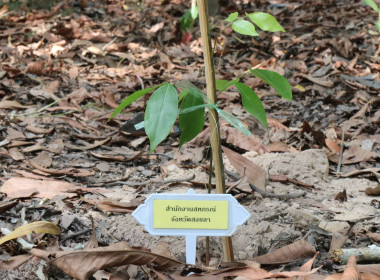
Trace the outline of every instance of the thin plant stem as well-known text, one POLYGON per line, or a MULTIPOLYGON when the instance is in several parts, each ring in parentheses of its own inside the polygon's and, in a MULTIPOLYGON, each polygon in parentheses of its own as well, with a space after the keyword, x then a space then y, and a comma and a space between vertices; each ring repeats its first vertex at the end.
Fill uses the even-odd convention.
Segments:
MULTIPOLYGON (((207 0, 198 0, 199 18, 203 52, 204 59, 207 90, 207 96, 214 105, 216 101, 215 70, 214 70, 211 42, 209 34, 209 27, 207 7, 207 0)), ((225 191, 224 170, 222 158, 220 138, 219 130, 218 113, 214 108, 209 108, 210 132, 210 140, 215 171, 215 180, 217 193, 223 194, 225 191)), ((231 237, 222 237, 223 245, 223 252, 224 260, 228 262, 233 261, 233 250, 231 237)))

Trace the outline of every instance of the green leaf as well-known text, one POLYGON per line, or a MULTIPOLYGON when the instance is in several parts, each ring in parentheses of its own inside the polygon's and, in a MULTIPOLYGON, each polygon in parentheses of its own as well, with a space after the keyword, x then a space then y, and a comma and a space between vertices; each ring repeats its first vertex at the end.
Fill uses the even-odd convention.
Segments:
POLYGON ((254 69, 256 70, 250 70, 252 75, 260 79, 274 88, 278 93, 282 97, 287 100, 291 100, 292 98, 292 94, 291 87, 289 83, 286 79, 276 72, 272 71, 259 69, 254 69))
POLYGON ((222 110, 217 107, 215 108, 219 115, 229 122, 229 123, 241 132, 248 136, 250 136, 251 133, 250 132, 240 121, 237 117, 226 111, 222 110))
POLYGON ((240 19, 233 22, 232 25, 233 30, 239 33, 245 35, 256 36, 260 35, 256 32, 254 25, 248 21, 240 19))
MULTIPOLYGON (((185 113, 179 115, 179 122, 180 128, 182 132, 180 138, 180 144, 179 142, 180 147, 185 143, 191 140, 201 132, 204 126, 205 120, 205 108, 203 107, 195 110, 191 112, 185 113)), ((194 106, 198 106, 204 104, 203 97, 198 94, 194 94, 194 92, 189 92, 184 98, 179 109, 183 110, 194 106)))
POLYGON ((259 28, 265 31, 269 31, 274 32, 280 31, 285 32, 283 28, 278 22, 275 17, 267 13, 261 12, 254 12, 256 13, 246 14, 259 28))
POLYGON ((177 117, 178 109, 178 101, 177 92, 173 85, 169 84, 163 85, 154 92, 148 101, 145 113, 144 123, 146 132, 149 138, 151 146, 150 152, 153 152, 159 143, 161 143, 169 134, 174 124, 177 117))
POLYGON ((378 32, 380 32, 380 21, 375 21, 375 25, 378 32))
POLYGON ((193 23, 193 20, 191 14, 191 9, 188 9, 184 15, 180 18, 180 30, 183 31, 188 31, 190 30, 193 23))
POLYGON ((192 2, 191 11, 191 16, 194 21, 198 16, 198 9, 197 5, 193 5, 193 4, 192 2))
POLYGON ((108 121, 114 117, 119 113, 126 107, 136 100, 153 90, 157 88, 166 84, 167 83, 162 83, 162 84, 152 87, 140 90, 133 93, 122 101, 120 105, 116 108, 108 120, 108 121))
POLYGON ((379 13, 379 8, 377 4, 372 0, 363 0, 363 2, 364 4, 369 6, 378 13, 379 13))
POLYGON ((255 92, 248 86, 242 83, 238 82, 239 83, 235 83, 236 88, 238 89, 241 94, 242 98, 242 103, 243 107, 261 123, 264 127, 268 129, 267 120, 267 119, 264 107, 261 101, 255 92))
POLYGON ((233 22, 237 19, 238 15, 238 12, 234 12, 234 13, 229 14, 228 18, 225 20, 232 23, 233 22))
POLYGON ((218 80, 217 78, 216 83, 216 89, 220 91, 224 91, 225 90, 232 85, 234 85, 237 81, 238 83, 239 79, 231 80, 233 81, 223 80, 218 80))

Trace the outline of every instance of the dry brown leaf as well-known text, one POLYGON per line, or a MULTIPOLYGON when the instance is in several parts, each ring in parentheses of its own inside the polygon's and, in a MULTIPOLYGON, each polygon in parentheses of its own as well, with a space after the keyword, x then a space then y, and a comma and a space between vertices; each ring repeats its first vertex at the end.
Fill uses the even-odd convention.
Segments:
MULTIPOLYGON (((261 140, 256 137, 252 134, 248 136, 244 134, 235 128, 225 125, 221 125, 220 132, 221 141, 235 146, 248 151, 255 151, 260 154, 264 154, 270 151, 262 144, 261 140)), ((197 137, 190 142, 191 143, 196 145, 200 147, 204 147, 209 145, 209 133, 210 129, 209 127, 199 133, 197 137)))
POLYGON ((109 106, 114 109, 118 107, 120 105, 116 100, 113 92, 108 92, 106 95, 105 99, 105 103, 109 106))
POLYGON ((37 221, 39 222, 35 222, 24 225, 17 228, 17 229, 0 239, 0 245, 10 240, 33 233, 48 233, 54 235, 58 235, 62 234, 60 228, 56 225, 50 222, 46 221, 37 221))
POLYGON ((59 251, 55 252, 51 252, 33 248, 30 253, 36 256, 44 259, 48 262, 58 267, 73 278, 81 280, 87 279, 95 273, 96 271, 108 268, 130 264, 140 265, 155 264, 158 270, 162 270, 163 271, 171 269, 179 265, 183 264, 177 260, 145 251, 129 249, 131 248, 126 242, 122 241, 107 247, 102 247, 88 250, 69 252, 65 252, 59 251))
POLYGON ((356 257, 352 255, 349 259, 347 263, 346 267, 342 275, 342 276, 341 280, 361 280, 361 279, 357 266, 356 261, 356 257))
MULTIPOLYGON (((370 264, 368 265, 358 265, 358 269, 360 273, 368 275, 372 275, 379 278, 376 279, 380 279, 380 265, 378 264, 370 264)), ((362 276, 362 280, 364 279, 362 276)))
POLYGON ((29 165, 35 168, 48 174, 59 175, 68 175, 76 177, 86 177, 91 176, 95 174, 95 171, 81 168, 75 168, 57 169, 49 168, 49 169, 42 166, 32 159, 33 160, 28 161, 29 165))
POLYGON ((269 127, 274 127, 284 129, 286 131, 291 131, 291 129, 284 125, 278 120, 270 117, 267 117, 267 122, 269 127))
POLYGON ((376 196, 380 195, 380 186, 378 187, 372 188, 368 187, 370 188, 366 188, 365 193, 366 195, 371 196, 376 196))
POLYGON ((73 150, 88 150, 93 149, 97 147, 101 146, 110 140, 111 140, 111 137, 109 137, 103 140, 98 140, 93 143, 95 144, 88 144, 85 146, 78 146, 67 143, 65 143, 65 146, 70 149, 73 150))
POLYGON ((8 200, 4 201, 0 201, 0 213, 2 213, 10 209, 17 204, 18 204, 18 200, 8 200))
MULTIPOLYGON (((378 233, 366 232, 366 235, 371 239, 376 242, 380 242, 380 233, 378 233)), ((380 272, 380 269, 379 270, 380 272)))
POLYGON ((11 140, 15 140, 26 139, 26 137, 22 132, 15 129, 11 127, 8 127, 6 132, 7 134, 7 139, 11 140))
POLYGON ((316 249, 312 246, 305 240, 301 239, 291 244, 281 248, 271 253, 261 256, 253 258, 252 260, 259 263, 264 264, 280 264, 311 257, 316 253, 316 249))
POLYGON ((71 66, 69 70, 69 76, 71 80, 75 80, 78 76, 79 75, 79 71, 78 67, 74 66, 71 66))
MULTIPOLYGON (((368 274, 360 274, 360 280, 379 280, 380 278, 377 276, 372 275, 368 274)), ((324 279, 325 280, 343 280, 342 275, 343 277, 343 273, 339 273, 331 275, 324 279)), ((353 279, 355 279, 354 277, 353 279)))
POLYGON ((1 192, 5 193, 8 197, 13 198, 20 198, 33 196, 42 198, 46 198, 50 199, 57 195, 64 195, 70 197, 77 196, 74 192, 77 188, 72 184, 64 181, 52 180, 37 180, 26 178, 15 177, 8 180, 4 183, 0 189, 1 192))
POLYGON ((356 145, 352 146, 350 146, 348 150, 344 151, 343 156, 342 164, 351 164, 366 161, 373 161, 378 157, 377 153, 362 149, 360 146, 356 145))
POLYGON ((255 186, 260 189, 265 190, 266 182, 266 171, 248 159, 244 157, 238 153, 231 150, 227 148, 222 146, 223 151, 231 163, 237 171, 241 176, 246 176, 249 183, 253 184, 255 186))
POLYGON ((26 128, 26 130, 27 130, 33 133, 38 134, 45 134, 43 135, 49 134, 54 130, 54 126, 51 127, 46 129, 41 128, 32 126, 30 125, 29 124, 26 128))
POLYGON ((84 201, 91 204, 95 205, 98 209, 105 212, 118 213, 131 213, 144 201, 137 199, 133 199, 129 202, 120 202, 113 199, 94 200, 88 199, 85 198, 84 201))
POLYGON ((275 143, 270 143, 267 147, 270 152, 289 152, 289 148, 287 144, 280 142, 273 142, 275 143))
POLYGON ((331 150, 329 151, 331 151, 338 154, 340 153, 340 148, 338 144, 334 140, 326 138, 325 141, 326 146, 331 150))
POLYGON ((216 272, 211 273, 215 275, 222 277, 235 276, 240 276, 245 277, 249 279, 256 280, 272 278, 287 278, 294 277, 307 276, 312 274, 316 272, 320 267, 314 269, 308 272, 297 271, 279 272, 274 272, 276 273, 269 272, 257 267, 252 266, 248 266, 246 267, 241 269, 237 269, 230 271, 220 273, 216 272))
POLYGON ((22 105, 16 101, 7 100, 4 100, 0 101, 0 109, 25 109, 35 107, 33 106, 28 106, 22 105))
POLYGON ((139 152, 135 155, 130 157, 129 158, 123 155, 117 154, 118 155, 110 154, 103 154, 95 153, 91 151, 88 153, 96 158, 104 160, 116 161, 120 161, 125 162, 132 161, 139 158, 145 151, 145 145, 144 148, 139 152))
POLYGON ((32 62, 28 64, 28 72, 29 72, 36 75, 40 75, 44 74, 44 61, 39 61, 37 62, 32 62))
POLYGON ((20 255, 16 256, 12 256, 9 260, 3 261, 0 262, 0 270, 13 270, 17 268, 23 264, 31 258, 31 256, 27 255, 20 255))
POLYGON ((342 174, 338 174, 338 177, 342 177, 344 178, 359 175, 365 173, 371 173, 375 175, 380 172, 380 168, 367 168, 365 169, 357 170, 349 172, 342 174))
MULTIPOLYGON (((312 269, 313 264, 316 258, 319 254, 319 252, 317 252, 314 256, 313 258, 308 261, 303 265, 301 267, 299 270, 301 272, 310 272, 312 269)), ((305 276, 300 276, 295 279, 297 280, 309 280, 309 275, 305 276)))

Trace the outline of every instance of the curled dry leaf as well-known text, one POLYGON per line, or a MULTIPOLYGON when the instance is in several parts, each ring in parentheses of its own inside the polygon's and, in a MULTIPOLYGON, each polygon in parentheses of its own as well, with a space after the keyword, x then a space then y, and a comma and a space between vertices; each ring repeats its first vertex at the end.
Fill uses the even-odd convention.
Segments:
POLYGON ((281 248, 273 252, 259 257, 253 258, 253 261, 263 264, 280 264, 287 263, 293 261, 307 258, 312 257, 316 253, 316 249, 312 246, 305 240, 301 239, 291 244, 281 248))
POLYGON ((37 221, 39 222, 35 222, 27 224, 18 228, 9 234, 0 239, 0 245, 10 240, 33 233, 47 233, 55 235, 60 235, 61 233, 60 228, 56 225, 50 222, 46 221, 37 221))
POLYGON ((34 106, 28 106, 22 105, 16 101, 7 100, 4 100, 0 101, 0 109, 25 109, 33 107, 34 106))
POLYGON ((259 188, 264 190, 266 185, 266 171, 259 166, 252 162, 248 159, 238 153, 231 150, 227 148, 222 146, 223 151, 231 163, 237 171, 241 176, 246 176, 247 178, 248 182, 259 188))
POLYGON ((29 252, 36 256, 44 259, 51 264, 56 266, 72 277, 79 280, 83 280, 87 279, 99 270, 125 265, 130 264, 140 265, 155 264, 157 270, 166 271, 184 263, 168 257, 141 250, 134 250, 125 242, 118 242, 118 243, 105 247, 98 248, 80 251, 68 252, 56 251, 58 252, 50 252, 34 248, 29 252))

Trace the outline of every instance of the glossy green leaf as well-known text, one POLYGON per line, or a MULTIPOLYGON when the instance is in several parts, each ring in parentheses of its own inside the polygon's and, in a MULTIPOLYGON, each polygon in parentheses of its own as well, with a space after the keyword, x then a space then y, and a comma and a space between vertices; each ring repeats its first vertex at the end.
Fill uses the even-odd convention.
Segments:
POLYGON ((233 81, 223 80, 218 80, 217 78, 216 83, 216 89, 219 91, 223 91, 225 90, 232 85, 234 85, 237 81, 238 83, 239 79, 231 80, 233 81))
POLYGON ((123 100, 119 106, 115 109, 113 113, 108 120, 108 121, 114 117, 133 102, 151 91, 157 88, 166 84, 167 83, 164 83, 153 87, 140 90, 135 92, 123 100))
POLYGON ((153 93, 148 102, 146 108, 144 121, 145 129, 150 141, 150 152, 153 152, 159 143, 161 143, 169 134, 174 124, 177 117, 178 111, 178 101, 177 92, 173 85, 169 84, 165 84, 159 88, 153 93))
POLYGON ((238 12, 234 12, 234 13, 229 14, 228 18, 225 20, 232 23, 233 22, 237 19, 238 15, 238 12))
POLYGON ((279 31, 286 32, 283 28, 278 22, 275 17, 267 13, 261 12, 254 12, 256 13, 246 14, 259 28, 265 31, 275 32, 279 31))
POLYGON ((292 94, 291 87, 289 83, 286 79, 276 72, 272 71, 259 69, 254 69, 256 70, 250 70, 252 74, 256 77, 260 79, 274 88, 280 96, 287 100, 291 100, 292 98, 292 94))
POLYGON ((364 4, 369 6, 378 13, 379 13, 379 8, 377 4, 372 0, 363 0, 363 2, 364 4))
POLYGON ((254 26, 250 21, 240 19, 233 22, 232 25, 233 30, 239 33, 244 35, 257 36, 259 35, 256 31, 254 26))
POLYGON ((267 121, 267 119, 264 107, 260 99, 254 91, 248 86, 242 83, 238 82, 239 83, 235 83, 236 88, 238 89, 242 97, 242 103, 243 107, 261 123, 266 128, 268 128, 267 121))
MULTIPOLYGON (((179 114, 179 122, 180 128, 182 132, 180 138, 180 144, 179 142, 180 147, 185 143, 191 140, 201 132, 204 126, 205 120, 205 111, 204 107, 190 112, 179 114)), ((202 96, 198 94, 194 94, 194 92, 188 92, 188 94, 184 97, 180 107, 181 110, 185 110, 185 109, 204 104, 204 101, 202 96)))

